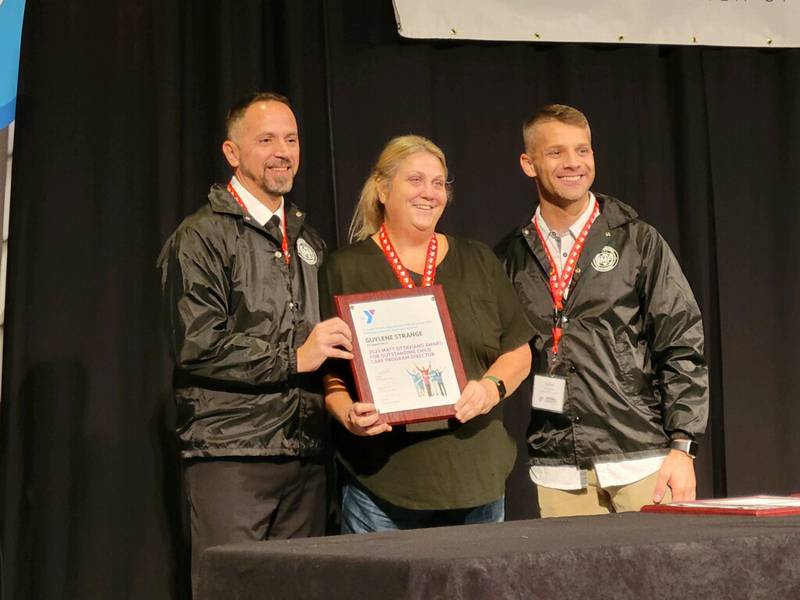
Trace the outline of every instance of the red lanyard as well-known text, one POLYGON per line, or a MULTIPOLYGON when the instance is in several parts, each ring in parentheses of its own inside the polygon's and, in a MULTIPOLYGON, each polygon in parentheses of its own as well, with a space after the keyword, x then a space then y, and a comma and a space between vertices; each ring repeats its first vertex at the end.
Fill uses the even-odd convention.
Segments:
POLYGON ((563 330, 560 325, 563 308, 563 299, 571 281, 580 255, 584 246, 589 230, 599 214, 599 205, 595 203, 594 209, 583 229, 574 243, 560 276, 557 269, 557 264, 552 255, 540 228, 536 218, 533 219, 533 223, 551 266, 549 286, 554 308, 554 324, 552 329, 553 339, 553 355, 557 354, 559 342, 563 334, 563 330))
MULTIPOLYGON (((382 224, 379 233, 379 240, 385 256, 393 270, 396 277, 402 286, 408 288, 413 288, 416 286, 402 263, 389 238, 384 224, 382 224)), ((437 250, 437 243, 436 234, 432 235, 428 245, 422 283, 422 287, 428 287, 433 285, 435 277, 437 250)))
MULTIPOLYGON (((286 232, 285 215, 285 209, 284 211, 284 218, 280 218, 282 234, 281 244, 282 250, 286 263, 290 264, 290 256, 286 232)), ((232 182, 228 182, 227 189, 237 203, 246 214, 248 212, 242 200, 232 184, 232 182)))

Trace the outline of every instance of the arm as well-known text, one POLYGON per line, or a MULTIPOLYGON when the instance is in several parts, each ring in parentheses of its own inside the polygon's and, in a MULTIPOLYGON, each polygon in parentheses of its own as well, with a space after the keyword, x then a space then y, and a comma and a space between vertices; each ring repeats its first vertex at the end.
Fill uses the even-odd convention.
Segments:
MULTIPOLYGON (((672 439, 694 439, 704 433, 707 421, 708 405, 708 389, 707 368, 704 357, 704 336, 700 311, 687 281, 668 245, 658 234, 652 232, 650 251, 645 259, 648 269, 646 273, 643 300, 645 319, 644 326, 650 347, 662 401, 662 411, 665 434, 672 439)), ((674 501, 695 500, 696 482, 693 459, 686 453, 679 450, 671 450, 659 471, 653 500, 656 504, 662 500, 666 486, 670 487, 674 501)))
POLYGON ((672 439, 683 438, 695 439, 705 432, 708 413, 708 374, 704 354, 704 334, 700 311, 687 281, 666 242, 654 230, 645 245, 643 256, 644 283, 640 291, 644 320, 644 331, 651 353, 653 367, 660 394, 665 434, 672 439))
POLYGON ((286 342, 272 340, 267 335, 232 331, 228 325, 230 284, 225 257, 226 251, 224 242, 190 228, 177 231, 166 245, 159 260, 161 270, 162 296, 173 357, 178 368, 192 375, 218 381, 254 385, 284 382, 293 374, 318 367, 320 362, 319 355, 327 350, 328 355, 338 355, 332 345, 334 340, 349 350, 349 331, 343 323, 317 325, 307 341, 297 352, 286 342))
POLYGON ((370 436, 393 430, 391 426, 382 420, 380 415, 375 409, 374 404, 354 402, 342 377, 332 371, 323 375, 326 408, 347 430, 356 435, 365 436, 370 436))
MULTIPOLYGON (((496 384, 491 380, 483 378, 479 381, 472 380, 468 382, 455 406, 456 418, 463 423, 481 414, 486 414, 499 403, 500 399, 496 384)), ((508 394, 512 393, 529 374, 531 366, 531 352, 527 343, 501 355, 490 367, 485 374, 503 380, 508 394)))

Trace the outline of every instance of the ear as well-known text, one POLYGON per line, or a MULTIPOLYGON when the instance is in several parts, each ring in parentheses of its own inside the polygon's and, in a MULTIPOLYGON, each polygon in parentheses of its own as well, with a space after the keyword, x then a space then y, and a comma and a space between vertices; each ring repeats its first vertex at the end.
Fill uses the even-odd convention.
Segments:
POLYGON ((384 181, 377 181, 376 186, 380 203, 385 205, 388 195, 388 184, 384 181))
POLYGON ((520 155, 520 165, 523 171, 528 177, 533 178, 537 176, 536 172, 535 167, 532 160, 528 154, 524 153, 520 155))
POLYGON ((222 151, 226 159, 232 168, 237 169, 240 163, 239 158, 239 151, 238 147, 234 142, 230 140, 226 140, 222 145, 222 151))

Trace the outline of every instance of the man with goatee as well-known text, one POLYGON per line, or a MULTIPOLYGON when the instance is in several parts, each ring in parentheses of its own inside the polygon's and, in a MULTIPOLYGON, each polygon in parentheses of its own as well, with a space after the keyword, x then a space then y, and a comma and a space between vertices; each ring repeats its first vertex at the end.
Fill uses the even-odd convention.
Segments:
POLYGON ((325 527, 325 418, 316 371, 327 357, 351 358, 351 333, 338 317, 319 323, 317 273, 326 251, 322 240, 307 224, 304 212, 285 200, 299 167, 300 144, 296 119, 285 97, 272 93, 259 93, 245 98, 230 110, 227 120, 227 138, 221 148, 234 173, 228 184, 211 188, 206 205, 184 221, 166 243, 159 259, 168 335, 175 364, 174 385, 184 479, 191 520, 193 589, 197 587, 197 559, 204 548, 230 542, 323 535, 325 527))

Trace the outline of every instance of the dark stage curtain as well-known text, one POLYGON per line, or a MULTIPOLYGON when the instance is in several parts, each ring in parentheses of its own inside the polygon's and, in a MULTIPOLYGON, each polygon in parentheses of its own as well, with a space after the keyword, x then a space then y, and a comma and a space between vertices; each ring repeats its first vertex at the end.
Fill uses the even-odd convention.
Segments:
MULTIPOLYGON (((455 200, 443 219, 443 230, 493 243, 531 215, 535 188, 519 171, 520 121, 540 103, 556 101, 579 105, 591 120, 599 176, 595 188, 630 203, 662 232, 677 253, 704 311, 712 379, 712 421, 698 463, 700 496, 800 491, 800 412, 794 343, 800 333, 796 308, 800 201, 798 190, 800 119, 800 51, 639 46, 608 46, 409 41, 398 37, 390 2, 302 1, 269 2, 26 2, 13 180, 1 429, 3 582, 7 599, 185 598, 186 562, 179 517, 178 468, 171 430, 170 371, 159 326, 156 256, 164 240, 184 216, 203 204, 209 183, 228 179, 221 151, 224 112, 236 96, 257 89, 274 89, 291 96, 302 128, 302 166, 292 200, 306 208, 331 247, 342 243, 360 185, 382 145, 392 136, 413 131, 429 136, 446 150, 455 186, 455 200)), ((535 498, 521 462, 508 486, 508 518, 534 516, 535 498)), ((528 401, 519 396, 508 403, 507 423, 521 441, 528 401)))

